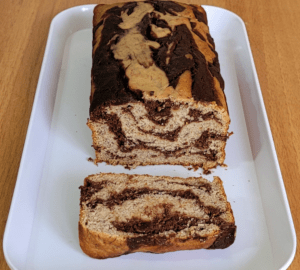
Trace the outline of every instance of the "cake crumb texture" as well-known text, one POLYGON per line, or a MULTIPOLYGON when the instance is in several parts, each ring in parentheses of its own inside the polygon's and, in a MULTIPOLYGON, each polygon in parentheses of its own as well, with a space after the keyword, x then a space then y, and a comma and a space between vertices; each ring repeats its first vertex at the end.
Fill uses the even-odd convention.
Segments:
POLYGON ((102 173, 87 177, 81 187, 79 233, 80 244, 83 251, 91 257, 104 259, 134 252, 146 252, 161 253, 180 250, 187 250, 204 248, 211 249, 221 249, 226 248, 234 243, 236 228, 233 214, 222 185, 222 181, 216 176, 212 183, 203 178, 185 178, 160 176, 102 173))

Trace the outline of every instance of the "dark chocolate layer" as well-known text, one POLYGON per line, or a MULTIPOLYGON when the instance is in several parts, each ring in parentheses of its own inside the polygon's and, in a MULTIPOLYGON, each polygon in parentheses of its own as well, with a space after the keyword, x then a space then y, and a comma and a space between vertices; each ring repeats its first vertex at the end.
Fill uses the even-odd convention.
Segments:
MULTIPOLYGON (((164 213, 156 217, 150 221, 144 221, 138 218, 133 218, 126 222, 112 222, 116 229, 123 232, 139 234, 144 234, 143 238, 144 242, 141 242, 141 236, 136 237, 132 237, 127 240, 127 243, 130 248, 134 248, 133 247, 132 243, 135 242, 134 249, 146 245, 152 245, 159 233, 173 230, 174 234, 188 227, 197 226, 199 222, 204 222, 194 217, 190 217, 170 212, 171 205, 164 204, 162 206, 164 210, 164 213)), ((192 238, 198 240, 205 241, 207 237, 201 237, 196 234, 188 239, 184 239, 183 241, 186 241, 192 238)), ((164 240, 164 245, 166 242, 164 240)))
POLYGON ((92 195, 96 193, 102 189, 107 185, 107 181, 103 181, 99 183, 91 181, 92 180, 87 179, 85 185, 80 187, 81 192, 80 201, 81 206, 83 202, 85 202, 90 199, 92 195))
POLYGON ((234 242, 235 238, 236 231, 236 227, 234 224, 224 223, 219 226, 221 232, 218 237, 215 241, 209 248, 210 249, 222 249, 226 248, 232 244, 234 242))
MULTIPOLYGON (((112 193, 109 198, 105 200, 100 198, 97 198, 88 202, 87 206, 93 209, 99 204, 102 204, 112 209, 116 205, 122 205, 125 201, 129 200, 133 200, 139 198, 144 195, 151 194, 162 194, 169 195, 175 197, 180 197, 184 199, 194 199, 200 207, 203 207, 203 203, 200 201, 198 196, 194 194, 191 190, 178 190, 174 191, 164 190, 145 188, 138 189, 130 188, 126 188, 120 193, 112 193)), ((100 189, 94 187, 91 185, 87 187, 80 187, 81 191, 81 197, 82 202, 89 200, 93 194, 100 190, 100 189)), ((204 208, 210 212, 216 212, 219 210, 209 207, 204 208)), ((206 191, 209 189, 205 185, 206 191)))
POLYGON ((160 125, 165 125, 172 116, 171 110, 174 105, 170 100, 166 100, 165 102, 155 101, 150 101, 150 100, 145 102, 145 107, 148 113, 146 117, 154 123, 160 125))
POLYGON ((166 236, 161 236, 157 235, 153 236, 145 235, 144 236, 132 237, 127 239, 127 244, 130 250, 131 251, 135 250, 141 247, 142 246, 164 246, 168 245, 168 240, 166 236))
POLYGON ((170 205, 162 205, 164 212, 160 215, 155 217, 150 221, 144 221, 139 218, 135 217, 131 218, 128 222, 119 222, 115 221, 111 223, 116 227, 117 230, 122 231, 127 233, 144 234, 158 234, 163 232, 172 230, 176 233, 184 229, 189 226, 195 226, 199 223, 199 219, 194 217, 190 217, 178 214, 172 213, 170 210, 170 205))
POLYGON ((145 1, 145 2, 150 4, 153 5, 154 9, 159 12, 163 14, 170 13, 168 14, 175 15, 176 17, 176 12, 181 12, 185 10, 185 8, 179 4, 175 2, 171 1, 145 1))
POLYGON ((191 5, 193 9, 193 12, 195 16, 199 22, 203 22, 203 23, 207 24, 207 17, 205 13, 201 13, 197 8, 195 5, 191 5))

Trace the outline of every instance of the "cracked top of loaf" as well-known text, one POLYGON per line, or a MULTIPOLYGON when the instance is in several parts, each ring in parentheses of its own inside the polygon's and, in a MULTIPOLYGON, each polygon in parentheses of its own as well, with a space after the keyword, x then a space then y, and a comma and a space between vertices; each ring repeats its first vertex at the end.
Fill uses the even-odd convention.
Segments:
POLYGON ((213 40, 209 33, 206 13, 201 6, 191 5, 169 1, 147 1, 143 2, 130 2, 107 5, 97 5, 94 10, 93 27, 93 54, 92 77, 92 89, 90 99, 90 118, 96 118, 104 106, 125 104, 129 102, 148 100, 164 100, 201 102, 211 104, 227 111, 226 99, 224 93, 224 82, 220 74, 220 67, 217 54, 213 40))

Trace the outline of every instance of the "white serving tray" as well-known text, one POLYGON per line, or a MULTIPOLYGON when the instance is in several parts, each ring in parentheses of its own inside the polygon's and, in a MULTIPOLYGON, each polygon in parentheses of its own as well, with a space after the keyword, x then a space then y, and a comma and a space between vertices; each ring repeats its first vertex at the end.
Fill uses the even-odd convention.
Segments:
MULTIPOLYGON (((11 269, 103 269, 107 270, 114 269, 165 269, 248 269, 286 269, 294 258, 296 247, 296 235, 265 109, 244 23, 236 14, 220 8, 206 6, 211 34, 214 38, 219 55, 231 119, 230 131, 235 132, 228 141, 226 149, 226 162, 228 168, 216 168, 212 173, 221 177, 235 216, 237 228, 236 242, 225 250, 206 250, 184 251, 162 254, 138 253, 127 255, 112 259, 98 260, 86 256, 81 250, 79 245, 77 227, 79 215, 79 187, 87 175, 99 172, 118 172, 178 176, 184 177, 199 176, 202 171, 190 171, 180 166, 148 166, 129 171, 120 166, 96 165, 86 159, 94 156, 90 129, 86 126, 89 104, 92 37, 92 13, 94 5, 87 5, 71 8, 57 15, 52 21, 29 126, 14 194, 4 236, 3 247, 6 260, 11 269)), ((212 180, 212 174, 207 177, 212 180)))

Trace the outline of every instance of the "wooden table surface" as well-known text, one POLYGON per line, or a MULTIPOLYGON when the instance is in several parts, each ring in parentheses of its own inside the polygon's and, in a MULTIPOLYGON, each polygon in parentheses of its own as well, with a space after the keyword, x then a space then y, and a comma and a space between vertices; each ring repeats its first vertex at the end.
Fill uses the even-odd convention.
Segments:
MULTIPOLYGON (((185 2, 217 6, 233 11, 243 19, 246 25, 265 104, 289 201, 296 229, 299 235, 300 225, 300 211, 297 210, 300 190, 300 71, 300 0, 251 0, 246 1, 238 0, 195 0, 185 2)), ((0 163, 0 235, 2 240, 20 162, 35 93, 51 20, 56 14, 65 9, 78 5, 96 3, 83 0, 65 0, 49 1, 32 0, 14 1, 0 1, 0 163)), ((295 258, 289 269, 300 269, 300 249, 299 247, 295 258)), ((1 248, 0 257, 0 269, 9 269, 6 263, 1 248)), ((107 3, 111 1, 100 1, 99 3, 107 3)))

